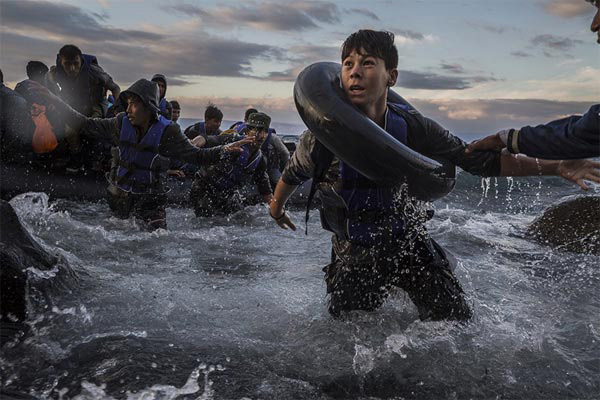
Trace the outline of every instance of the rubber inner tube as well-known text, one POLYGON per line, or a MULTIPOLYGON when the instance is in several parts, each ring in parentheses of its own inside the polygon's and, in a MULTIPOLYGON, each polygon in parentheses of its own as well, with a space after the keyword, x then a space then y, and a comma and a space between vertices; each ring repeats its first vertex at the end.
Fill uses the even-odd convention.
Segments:
MULTIPOLYGON (((341 87, 340 78, 341 64, 329 62, 319 62, 309 66, 302 71, 296 80, 294 88, 294 100, 300 116, 319 141, 339 158, 366 177, 384 186, 391 186, 408 183, 408 194, 421 200, 432 201, 447 195, 453 188, 455 183, 456 169, 454 164, 442 158, 428 157, 413 150, 393 137, 371 120, 348 100, 341 87)), ((414 109, 407 101, 390 89, 387 100, 392 103, 402 104, 414 109)))

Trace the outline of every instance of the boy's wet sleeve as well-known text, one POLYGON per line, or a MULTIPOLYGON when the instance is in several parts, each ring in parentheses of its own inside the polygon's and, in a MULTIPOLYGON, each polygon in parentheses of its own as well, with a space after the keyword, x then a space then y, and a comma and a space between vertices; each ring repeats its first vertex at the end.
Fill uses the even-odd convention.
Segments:
POLYGON ((295 151, 286 166, 281 176, 282 181, 289 185, 299 185, 312 177, 315 167, 311 154, 314 148, 316 140, 315 136, 311 132, 307 130, 300 137, 299 143, 295 151))
POLYGON ((500 151, 480 151, 469 154, 465 154, 467 143, 452 134, 436 122, 428 118, 424 118, 425 130, 425 136, 416 138, 414 149, 426 155, 442 157, 447 159, 464 170, 472 174, 482 176, 498 176, 500 173, 500 151))

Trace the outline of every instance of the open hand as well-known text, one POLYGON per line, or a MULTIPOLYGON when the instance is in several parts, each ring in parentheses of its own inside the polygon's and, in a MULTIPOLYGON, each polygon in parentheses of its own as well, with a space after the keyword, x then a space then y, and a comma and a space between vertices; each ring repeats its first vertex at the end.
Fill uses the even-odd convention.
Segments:
POLYGON ((296 231, 296 226, 291 220, 288 213, 282 208, 274 206, 275 202, 271 202, 269 209, 269 214, 278 225, 283 229, 291 229, 292 231, 296 231))
POLYGON ((590 189, 584 181, 585 180, 594 181, 592 182, 600 183, 600 162, 583 159, 577 160, 563 160, 559 162, 558 169, 558 174, 565 179, 574 182, 584 190, 590 189))
POLYGON ((254 142, 254 138, 245 138, 238 141, 228 144, 224 146, 225 151, 230 153, 241 152, 242 150, 242 146, 246 144, 248 144, 254 142))

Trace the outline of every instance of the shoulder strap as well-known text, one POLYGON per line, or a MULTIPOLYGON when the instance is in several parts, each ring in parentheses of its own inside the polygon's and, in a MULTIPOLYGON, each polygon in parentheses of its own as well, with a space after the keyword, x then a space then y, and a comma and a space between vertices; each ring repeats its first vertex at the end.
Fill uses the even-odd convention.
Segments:
POLYGON ((318 183, 322 182, 334 158, 334 154, 323 145, 319 140, 315 139, 315 144, 310 156, 315 166, 310 191, 308 196, 305 217, 305 234, 308 234, 308 224, 310 212, 310 209, 318 183))

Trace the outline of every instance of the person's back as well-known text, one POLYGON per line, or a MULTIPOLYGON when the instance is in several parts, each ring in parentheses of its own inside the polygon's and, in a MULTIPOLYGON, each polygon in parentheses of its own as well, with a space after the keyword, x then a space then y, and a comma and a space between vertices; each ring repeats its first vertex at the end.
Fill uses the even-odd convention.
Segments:
POLYGON ((5 86, 3 82, 0 82, 0 110, 0 124, 1 158, 2 162, 19 161, 23 159, 27 153, 31 151, 31 142, 35 126, 29 115, 29 106, 26 100, 16 92, 5 86))

